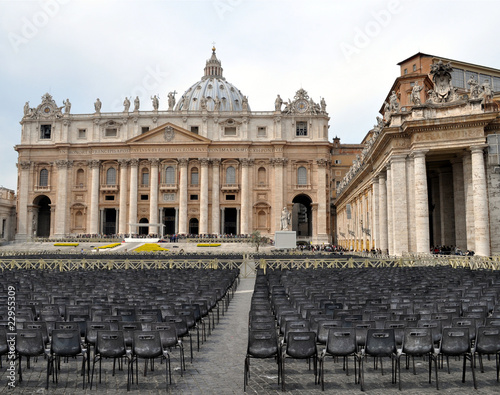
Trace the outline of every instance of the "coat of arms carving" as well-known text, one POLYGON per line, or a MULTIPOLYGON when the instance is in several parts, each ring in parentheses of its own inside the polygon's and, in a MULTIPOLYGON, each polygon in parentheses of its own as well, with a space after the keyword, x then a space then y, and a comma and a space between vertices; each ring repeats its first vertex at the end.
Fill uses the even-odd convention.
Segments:
POLYGON ((169 142, 171 142, 174 138, 174 133, 175 135, 174 129, 170 126, 166 126, 164 130, 164 139, 169 142))

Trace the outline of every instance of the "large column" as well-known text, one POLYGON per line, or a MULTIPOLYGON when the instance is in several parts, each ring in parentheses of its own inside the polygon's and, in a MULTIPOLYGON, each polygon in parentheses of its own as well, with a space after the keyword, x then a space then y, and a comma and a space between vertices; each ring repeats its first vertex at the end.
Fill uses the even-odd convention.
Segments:
MULTIPOLYGON (((150 224, 158 224, 158 198, 159 176, 159 159, 153 157, 150 161, 150 211, 149 216, 150 220, 150 224)), ((149 227, 149 234, 159 234, 159 230, 157 225, 150 226, 149 227)))
POLYGON ((72 165, 72 163, 66 160, 57 160, 56 165, 58 173, 58 181, 57 194, 56 209, 55 232, 54 236, 61 238, 65 236, 67 232, 67 213, 68 209, 67 204, 68 178, 68 167, 72 165))
POLYGON ((466 236, 467 241, 466 246, 467 250, 475 251, 475 241, 474 214, 473 193, 472 174, 472 164, 471 155, 469 152, 465 152, 463 156, 464 187, 465 207, 466 236))
POLYGON ((413 155, 408 155, 406 162, 406 172, 407 176, 406 183, 406 190, 408 213, 408 248, 409 252, 416 252, 416 243, 415 220, 415 178, 414 163, 414 159, 413 155))
POLYGON ((187 223, 187 192, 188 180, 187 173, 188 159, 182 157, 179 161, 180 178, 179 185, 179 234, 188 234, 187 223))
POLYGON ((212 161, 212 234, 220 234, 220 164, 222 160, 215 158, 210 161, 212 161))
POLYGON ((377 176, 373 178, 372 203, 372 216, 371 233, 372 245, 371 247, 376 249, 381 247, 380 246, 379 219, 379 177, 377 176))
POLYGON ((18 165, 22 169, 20 170, 19 185, 18 187, 19 191, 18 197, 19 205, 17 214, 18 216, 17 221, 18 221, 16 238, 22 241, 33 235, 27 233, 28 217, 28 206, 29 184, 29 177, 31 165, 31 162, 27 161, 21 161, 18 165))
MULTIPOLYGON (((130 187, 129 210, 129 223, 134 224, 138 222, 137 214, 138 182, 138 167, 139 161, 136 159, 131 159, 130 162, 130 187)), ((130 234, 138 233, 138 227, 129 225, 128 229, 130 234)))
POLYGON ((274 205, 273 209, 274 213, 274 227, 271 229, 278 232, 281 228, 281 212, 284 206, 283 190, 284 186, 284 171, 285 163, 286 159, 282 158, 274 158, 271 162, 273 166, 274 170, 274 205))
POLYGON ((482 256, 490 256, 490 244, 489 221, 488 199, 487 192, 487 186, 483 150, 484 146, 471 146, 472 172, 472 180, 473 196, 474 216, 475 250, 475 254, 482 256))
POLYGON ((378 177, 379 179, 379 235, 380 243, 379 247, 383 253, 388 253, 388 229, 387 206, 387 193, 386 178, 386 174, 380 173, 378 177))
POLYGON ((400 255, 409 252, 408 243, 408 213, 406 187, 406 155, 396 155, 391 158, 392 193, 393 217, 393 231, 394 237, 393 246, 395 255, 400 255))
POLYGON ((127 233, 127 193, 128 189, 127 184, 128 173, 127 170, 128 164, 128 160, 119 160, 120 169, 119 202, 119 213, 118 226, 119 224, 118 232, 121 236, 127 233))
POLYGON ((464 174, 462 162, 459 158, 452 160, 453 176, 453 185, 454 207, 455 229, 455 245, 463 251, 465 251, 467 247, 466 227, 465 218, 465 206, 464 183, 464 174))
POLYGON ((455 233, 454 210, 453 189, 451 169, 441 169, 439 173, 439 189, 440 206, 441 214, 440 212, 441 225, 442 245, 448 246, 455 245, 455 233))
POLYGON ((241 189, 241 234, 250 234, 249 223, 249 216, 250 212, 249 207, 249 168, 252 164, 252 160, 245 158, 240 159, 242 168, 241 189))
POLYGON ((208 178, 209 178, 208 174, 209 158, 200 158, 199 160, 201 165, 200 176, 200 215, 199 230, 199 234, 208 234, 208 200, 209 187, 208 189, 209 182, 208 178))
POLYGON ((387 167, 387 218, 388 240, 388 250, 390 255, 394 255, 394 237, 393 214, 393 190, 392 173, 391 164, 388 164, 387 167))
POLYGON ((327 222, 330 218, 329 211, 329 207, 327 207, 327 190, 328 192, 327 183, 327 174, 328 160, 320 158, 316 160, 317 166, 318 181, 317 182, 317 190, 318 214, 319 212, 317 224, 318 234, 317 240, 321 243, 327 243, 329 240, 327 232, 327 222))
POLYGON ((416 252, 422 254, 429 254, 430 250, 429 221, 428 196, 426 165, 425 155, 427 151, 416 151, 413 153, 414 159, 414 165, 415 215, 416 252))
POLYGON ((89 225, 88 229, 90 234, 99 234, 99 200, 100 178, 99 180, 100 162, 97 160, 92 160, 88 162, 91 169, 91 185, 90 208, 89 225))

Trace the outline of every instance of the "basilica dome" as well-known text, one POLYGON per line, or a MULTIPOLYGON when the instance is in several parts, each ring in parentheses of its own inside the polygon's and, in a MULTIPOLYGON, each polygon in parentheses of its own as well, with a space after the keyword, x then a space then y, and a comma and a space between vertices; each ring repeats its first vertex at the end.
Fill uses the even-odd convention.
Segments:
POLYGON ((212 48, 212 54, 211 58, 207 60, 202 79, 190 87, 182 96, 176 105, 175 110, 202 111, 217 111, 225 112, 250 111, 246 97, 242 95, 242 92, 224 78, 220 60, 216 58, 215 48, 212 48))

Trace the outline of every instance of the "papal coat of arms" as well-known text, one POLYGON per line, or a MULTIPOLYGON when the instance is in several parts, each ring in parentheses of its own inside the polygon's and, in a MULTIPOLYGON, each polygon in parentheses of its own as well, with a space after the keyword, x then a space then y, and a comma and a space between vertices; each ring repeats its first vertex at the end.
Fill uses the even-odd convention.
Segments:
POLYGON ((174 138, 174 129, 170 126, 166 126, 164 130, 164 139, 169 142, 173 140, 174 138))

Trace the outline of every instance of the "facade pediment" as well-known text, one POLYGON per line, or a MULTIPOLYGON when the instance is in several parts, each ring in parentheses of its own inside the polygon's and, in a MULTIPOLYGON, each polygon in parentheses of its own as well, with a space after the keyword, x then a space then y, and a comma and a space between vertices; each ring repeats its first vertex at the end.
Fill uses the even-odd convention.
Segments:
POLYGON ((192 132, 179 127, 171 123, 166 123, 147 132, 133 138, 125 142, 128 144, 149 144, 172 143, 176 144, 193 143, 211 143, 211 140, 192 132))

